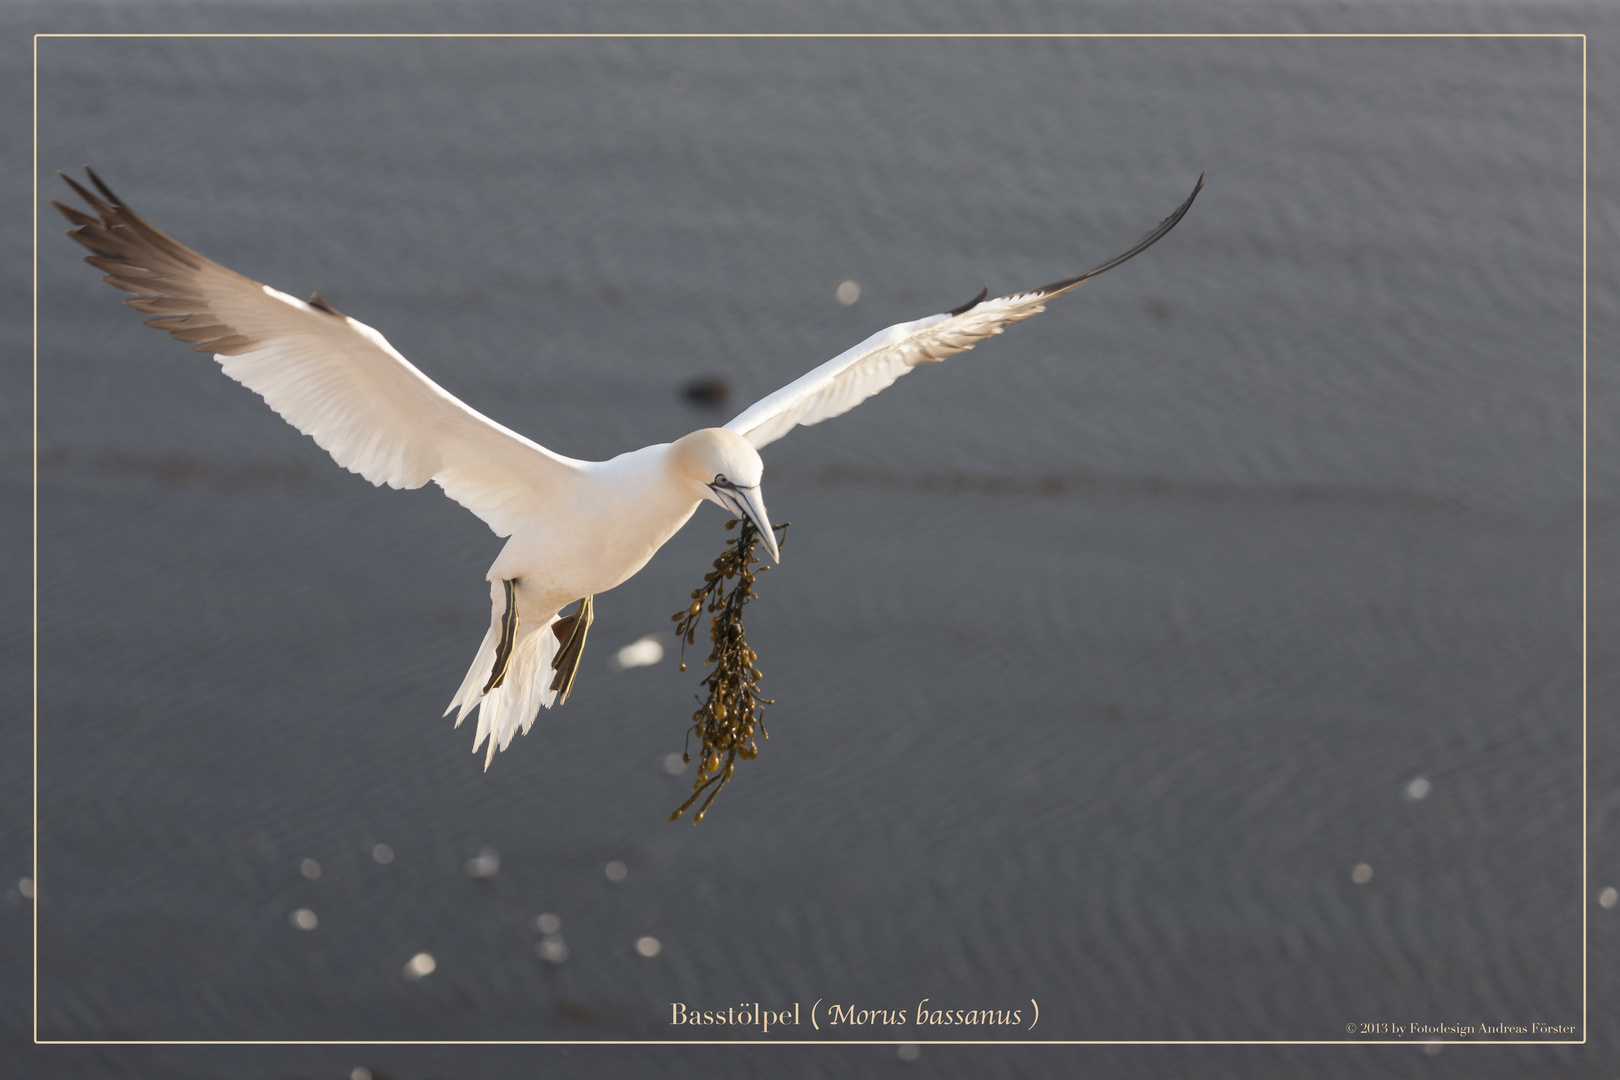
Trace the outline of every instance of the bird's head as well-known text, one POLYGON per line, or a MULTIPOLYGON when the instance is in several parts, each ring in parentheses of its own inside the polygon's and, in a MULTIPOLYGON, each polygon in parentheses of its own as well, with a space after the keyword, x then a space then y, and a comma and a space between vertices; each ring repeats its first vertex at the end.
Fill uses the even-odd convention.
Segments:
POLYGON ((780 555, 767 514, 760 487, 764 465, 757 451, 743 436, 724 428, 706 428, 691 433, 672 444, 671 462, 682 477, 693 485, 699 497, 719 505, 740 518, 745 517, 753 523, 773 561, 780 562, 780 555))

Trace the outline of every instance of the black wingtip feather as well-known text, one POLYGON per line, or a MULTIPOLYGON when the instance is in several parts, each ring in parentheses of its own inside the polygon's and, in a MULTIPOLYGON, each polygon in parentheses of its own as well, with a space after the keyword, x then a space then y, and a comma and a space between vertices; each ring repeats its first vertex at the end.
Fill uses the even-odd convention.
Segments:
POLYGON ((96 225, 100 223, 97 219, 59 201, 52 198, 49 202, 75 226, 85 226, 96 225))
POLYGON ((988 286, 984 285, 981 289, 981 292, 969 301, 947 312, 948 316, 956 316, 964 313, 975 307, 986 299, 988 295, 988 286))
POLYGON ((94 209, 100 212, 110 208, 71 176, 62 172, 58 172, 62 178, 78 196, 94 209))
POLYGON ((1150 247, 1170 231, 1185 215, 1204 186, 1205 173, 1201 172, 1192 192, 1175 211, 1146 234, 1131 248, 1099 265, 1070 278, 1055 282, 1032 291, 1035 295, 1048 296, 1071 289, 1088 279, 1119 265, 1150 247))
POLYGON ((318 292, 312 292, 308 302, 313 307, 330 315, 340 318, 346 318, 346 316, 321 298, 318 292))
POLYGON ((111 206, 120 209, 125 208, 121 201, 87 164, 84 168, 87 175, 97 189, 111 206))

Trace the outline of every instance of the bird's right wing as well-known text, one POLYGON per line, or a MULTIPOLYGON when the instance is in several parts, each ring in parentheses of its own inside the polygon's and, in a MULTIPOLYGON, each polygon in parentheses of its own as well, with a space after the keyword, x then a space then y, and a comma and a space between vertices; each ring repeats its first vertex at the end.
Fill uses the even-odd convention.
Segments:
POLYGON ((337 463, 379 485, 415 489, 432 480, 504 537, 526 516, 557 500, 580 476, 580 463, 552 452, 476 412, 434 383, 404 358, 376 330, 336 311, 315 296, 307 303, 241 276, 176 242, 133 213, 91 172, 99 197, 62 173, 64 179, 98 216, 52 201, 76 227, 67 234, 93 253, 84 260, 106 272, 105 281, 135 296, 124 303, 153 317, 146 322, 195 347, 193 351, 213 353, 226 374, 258 393, 277 413, 331 454, 337 463))
POLYGON ((1126 251, 1078 275, 1032 290, 986 300, 987 289, 972 301, 952 311, 887 328, 749 407, 724 426, 744 436, 757 450, 774 441, 798 425, 812 425, 841 414, 884 389, 918 365, 941 361, 1003 331, 1004 326, 1044 311, 1044 303, 1142 252, 1170 231, 1187 212, 1204 184, 1202 174, 1191 194, 1178 209, 1126 251))

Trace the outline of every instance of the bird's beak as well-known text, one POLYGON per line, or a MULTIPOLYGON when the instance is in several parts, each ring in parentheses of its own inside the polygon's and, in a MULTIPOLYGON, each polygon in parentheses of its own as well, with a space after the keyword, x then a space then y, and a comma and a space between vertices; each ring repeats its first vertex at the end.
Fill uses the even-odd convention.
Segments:
POLYGON ((780 564, 780 552, 764 504, 761 489, 757 486, 750 488, 736 488, 737 492, 744 504, 743 508, 761 534, 761 540, 774 563, 780 564))
POLYGON ((764 504, 761 489, 757 486, 748 488, 732 485, 709 485, 724 506, 739 516, 746 516, 760 533, 760 538, 773 562, 780 564, 780 553, 764 504))

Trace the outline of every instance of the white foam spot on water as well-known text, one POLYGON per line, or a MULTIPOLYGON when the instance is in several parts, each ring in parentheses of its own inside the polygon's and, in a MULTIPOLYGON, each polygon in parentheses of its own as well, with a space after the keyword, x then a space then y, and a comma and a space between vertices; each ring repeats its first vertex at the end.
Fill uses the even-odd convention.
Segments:
POLYGON ((1410 801, 1418 801, 1428 797, 1433 787, 1427 778, 1420 776, 1410 781, 1404 789, 1404 797, 1410 801))
POLYGON ((898 1057, 905 1062, 911 1062, 915 1061, 919 1058, 921 1049, 918 1044, 906 1043, 898 1046, 898 1057))
POLYGON ((1601 907, 1608 909, 1614 908, 1620 899, 1620 893, 1612 886, 1607 886, 1601 890, 1598 897, 1598 901, 1601 907))
POLYGON ((661 662, 665 654, 665 648, 659 639, 660 635, 647 635, 620 649, 611 657, 610 666, 617 670, 656 665, 661 662))
POLYGON ((638 954, 647 958, 656 957, 661 951, 661 944, 657 938, 650 936, 642 936, 635 941, 635 948, 638 954))
POLYGON ((569 958, 569 950, 560 936, 549 935, 536 945, 536 953, 542 959, 554 964, 561 964, 569 958))
POLYGON ((476 878, 492 878, 498 874, 500 867, 500 856, 498 851, 491 847, 484 847, 476 857, 465 862, 465 871, 468 876, 476 878))
POLYGON ((314 912, 307 908, 299 908, 289 916, 292 925, 304 931, 313 931, 318 926, 318 919, 314 912))
POLYGON ((555 934, 559 932, 562 925, 562 921, 559 916, 553 913, 547 912, 537 916, 535 921, 537 929, 544 934, 555 934))
POLYGON ((384 843, 380 843, 375 845, 372 851, 372 857, 378 864, 385 865, 390 864, 394 859, 394 852, 390 845, 384 843))
POLYGON ((1373 877, 1373 869, 1368 863, 1359 863, 1352 869, 1351 880, 1358 885, 1363 885, 1369 882, 1373 877))
POLYGON ((628 869, 625 863, 619 860, 612 860, 606 864, 604 871, 606 878, 615 884, 623 882, 627 877, 628 869))
POLYGON ((356 1067, 351 1071, 350 1080, 373 1080, 373 1075, 371 1071, 364 1067, 356 1067))
POLYGON ((409 979, 415 980, 420 979, 436 971, 436 961, 431 954, 424 952, 419 952, 405 964, 403 974, 409 979))
POLYGON ((35 894, 34 883, 32 879, 28 877, 20 878, 17 884, 17 890, 24 899, 32 900, 35 894))
POLYGON ((845 280, 838 285, 835 291, 835 296, 839 303, 845 306, 849 306, 855 304, 861 296, 861 286, 853 280, 845 280))
POLYGON ((322 870, 320 863, 316 860, 312 858, 304 858, 300 864, 300 871, 303 876, 308 879, 313 880, 317 879, 321 876, 322 870))
POLYGON ((668 775, 677 776, 685 772, 688 766, 683 754, 670 753, 665 755, 662 762, 662 768, 668 775))

